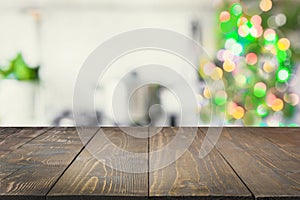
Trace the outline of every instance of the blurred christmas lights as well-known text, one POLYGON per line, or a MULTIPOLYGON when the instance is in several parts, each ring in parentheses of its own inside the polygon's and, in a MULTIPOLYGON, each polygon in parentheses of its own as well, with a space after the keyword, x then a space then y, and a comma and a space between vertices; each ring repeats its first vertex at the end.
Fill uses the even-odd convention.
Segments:
MULTIPOLYGON (((226 105, 223 110, 218 108, 219 111, 226 112, 228 123, 237 120, 241 121, 244 125, 285 125, 280 121, 284 115, 290 115, 299 103, 299 96, 294 93, 288 93, 289 82, 291 79, 293 69, 291 60, 292 54, 291 49, 291 43, 289 39, 284 37, 280 37, 275 30, 286 23, 287 19, 283 13, 273 16, 275 25, 267 26, 269 22, 270 18, 263 18, 258 14, 250 15, 244 9, 242 3, 232 3, 228 9, 220 11, 219 17, 220 29, 220 34, 224 41, 223 45, 217 53, 218 64, 221 68, 212 63, 200 64, 200 75, 204 78, 209 78, 212 80, 218 80, 223 79, 226 91, 210 91, 206 88, 203 92, 203 96, 207 99, 212 98, 214 105, 219 106, 226 105)), ((271 10, 273 6, 272 0, 260 0, 259 7, 263 13, 271 10)), ((204 107, 201 115, 209 114, 208 110, 213 108, 204 107)), ((207 115, 200 118, 206 119, 207 115)), ((294 123, 290 125, 298 125, 294 123)))

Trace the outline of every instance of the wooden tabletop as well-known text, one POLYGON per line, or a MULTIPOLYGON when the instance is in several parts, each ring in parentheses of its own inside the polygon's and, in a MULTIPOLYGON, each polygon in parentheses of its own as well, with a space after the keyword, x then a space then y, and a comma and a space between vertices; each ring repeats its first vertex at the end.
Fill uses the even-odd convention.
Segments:
POLYGON ((207 132, 208 128, 121 128, 92 128, 79 136, 75 128, 0 128, 0 199, 71 199, 146 199, 150 197, 154 199, 294 199, 300 199, 300 128, 224 128, 219 138, 213 138, 207 132), (202 150, 203 144, 208 145, 208 154, 203 158, 202 150), (184 146, 191 137, 192 139, 188 146, 184 146), (174 145, 175 141, 179 142, 174 145))

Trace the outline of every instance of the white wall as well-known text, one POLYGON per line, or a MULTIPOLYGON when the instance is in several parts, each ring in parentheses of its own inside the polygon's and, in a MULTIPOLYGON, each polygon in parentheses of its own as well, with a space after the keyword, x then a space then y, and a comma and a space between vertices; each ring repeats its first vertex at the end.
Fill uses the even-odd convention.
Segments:
POLYGON ((29 62, 33 64, 41 62, 42 66, 41 70, 42 88, 41 92, 39 118, 45 117, 46 122, 62 110, 72 108, 72 101, 73 89, 77 74, 83 62, 92 51, 105 40, 117 34, 134 29, 148 27, 170 29, 189 36, 191 35, 191 27, 190 23, 192 19, 198 19, 202 25, 203 35, 203 43, 209 54, 214 52, 214 35, 213 31, 214 23, 214 14, 209 2, 203 1, 167 0, 163 1, 129 0, 124 1, 118 0, 111 1, 107 0, 98 1, 94 0, 90 0, 86 1, 82 0, 65 0, 61 1, 57 0, 29 1, 14 0, 10 1, 0 1, 0 60, 12 57, 16 51, 22 51, 29 62), (32 13, 36 9, 41 15, 40 38, 39 38, 37 25, 32 13))

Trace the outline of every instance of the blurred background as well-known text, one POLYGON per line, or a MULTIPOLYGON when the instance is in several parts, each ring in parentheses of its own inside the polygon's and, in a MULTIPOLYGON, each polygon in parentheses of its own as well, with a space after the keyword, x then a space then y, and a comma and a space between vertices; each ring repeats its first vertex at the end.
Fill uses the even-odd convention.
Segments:
MULTIPOLYGON (((113 65, 121 71, 110 72, 95 92, 95 107, 99 125, 105 126, 124 125, 159 125, 164 124, 169 126, 188 125, 195 118, 200 118, 202 125, 208 125, 211 118, 218 119, 218 113, 226 113, 226 126, 299 126, 300 122, 299 100, 300 90, 300 1, 296 0, 213 0, 209 1, 195 0, 79 0, 0 0, 0 125, 5 126, 74 126, 72 109, 74 85, 81 66, 90 53, 104 41, 120 33, 140 28, 159 28, 172 30, 190 37, 203 46, 210 59, 204 58, 192 51, 198 71, 190 70, 191 66, 176 56, 161 52, 148 50, 136 52, 118 60, 113 65), (192 113, 181 113, 176 97, 170 90, 158 85, 149 85, 139 88, 130 98, 130 119, 125 116, 129 88, 137 85, 144 76, 155 76, 155 74, 142 75, 134 72, 120 85, 122 93, 118 99, 120 107, 124 106, 123 112, 119 112, 118 122, 114 118, 114 114, 108 105, 113 99, 112 92, 122 71, 144 64, 148 64, 149 61, 173 67, 193 84, 198 94, 198 105, 192 108, 192 113), (225 90, 210 91, 205 85, 205 80, 224 80, 225 90), (215 116, 209 116, 214 109, 215 116)), ((90 114, 83 110, 82 115, 89 124, 90 114)), ((174 80, 173 88, 180 88, 180 84, 174 80)))

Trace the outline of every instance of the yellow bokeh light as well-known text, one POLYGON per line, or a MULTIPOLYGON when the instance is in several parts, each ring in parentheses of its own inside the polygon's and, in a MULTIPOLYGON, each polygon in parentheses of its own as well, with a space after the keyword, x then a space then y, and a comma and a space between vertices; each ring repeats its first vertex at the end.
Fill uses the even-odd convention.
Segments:
POLYGON ((278 41, 278 45, 277 43, 279 49, 283 51, 285 51, 289 49, 290 45, 290 41, 286 38, 282 38, 278 41))
POLYGON ((263 70, 268 73, 270 73, 274 71, 275 70, 275 66, 269 62, 267 62, 269 61, 265 62, 263 66, 263 70))
POLYGON ((223 70, 221 68, 217 67, 215 67, 212 72, 211 77, 213 80, 218 80, 222 79, 223 75, 223 70))
POLYGON ((281 99, 278 98, 276 99, 272 102, 272 110, 276 112, 279 111, 281 111, 283 109, 284 103, 281 99))
POLYGON ((243 118, 245 112, 243 108, 239 106, 238 105, 235 109, 234 107, 233 116, 235 119, 239 119, 243 118))
POLYGON ((260 5, 260 9, 265 12, 266 12, 272 9, 272 1, 270 0, 261 0, 260 5))
POLYGON ((208 89, 209 88, 205 88, 203 94, 206 99, 210 99, 211 98, 211 94, 208 89))
POLYGON ((223 64, 223 69, 227 72, 232 72, 235 68, 235 63, 233 61, 229 60, 225 60, 225 62, 223 64))

